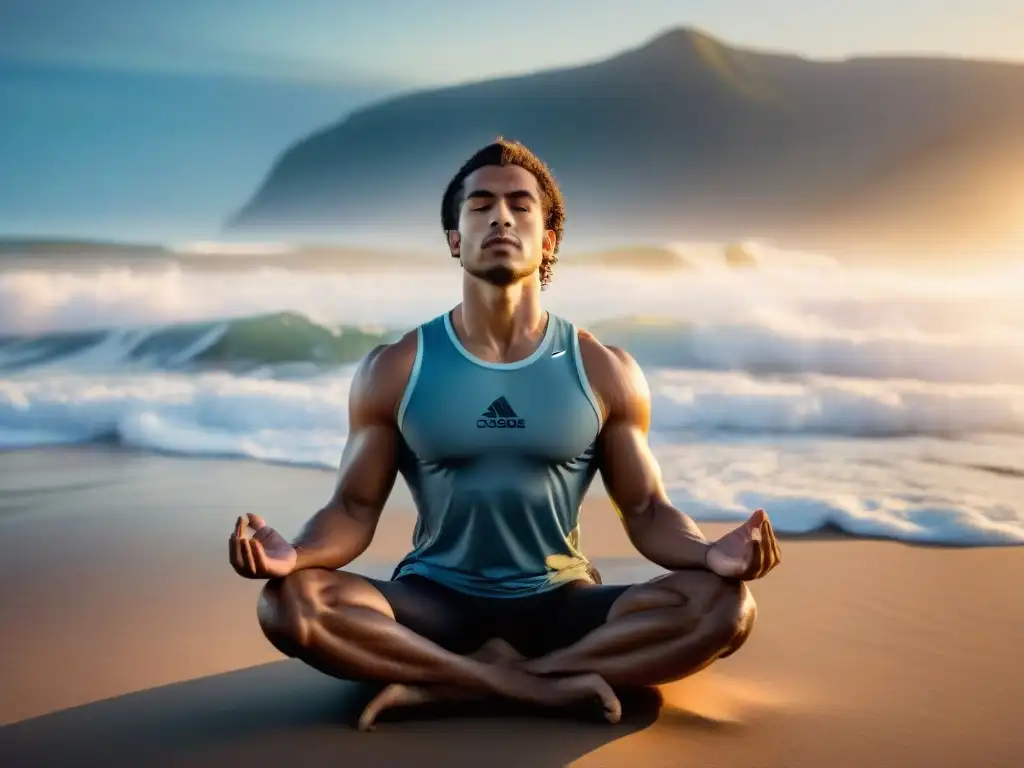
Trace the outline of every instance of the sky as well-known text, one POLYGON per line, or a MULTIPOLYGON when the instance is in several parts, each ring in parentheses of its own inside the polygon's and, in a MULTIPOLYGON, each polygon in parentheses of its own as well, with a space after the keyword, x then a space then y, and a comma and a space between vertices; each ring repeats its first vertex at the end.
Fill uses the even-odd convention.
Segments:
POLYGON ((339 0, 7 0, 0 0, 0 60, 138 70, 155 70, 389 85, 442 85, 597 60, 642 43, 671 26, 694 26, 730 44, 831 59, 854 55, 889 54, 936 54, 1024 61, 1024 2, 1017 0, 723 0, 519 0, 513 3, 473 3, 438 0, 383 0, 373 5, 339 0))

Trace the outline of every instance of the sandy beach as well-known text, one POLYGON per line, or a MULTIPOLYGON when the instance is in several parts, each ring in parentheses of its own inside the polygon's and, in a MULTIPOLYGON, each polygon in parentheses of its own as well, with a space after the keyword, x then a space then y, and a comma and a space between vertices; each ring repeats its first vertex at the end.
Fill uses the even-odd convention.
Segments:
MULTIPOLYGON (((254 615, 259 584, 235 577, 226 560, 227 539, 236 515, 253 510, 290 536, 329 495, 333 473, 236 461, 181 459, 100 447, 0 453, 0 609, 4 618, 0 662, 0 760, 5 766, 266 764, 275 759, 298 765, 381 766, 423 764, 510 766, 668 766, 821 767, 1014 766, 1024 765, 1024 666, 1018 662, 1024 630, 1024 555, 1019 548, 951 549, 823 536, 783 541, 783 564, 755 589, 760 618, 751 639, 738 654, 683 682, 661 690, 663 702, 628 701, 622 724, 513 711, 385 718, 375 733, 361 734, 350 723, 366 689, 321 675, 279 655, 261 636, 254 615)), ((595 493, 584 512, 583 546, 610 582, 649 578, 660 570, 637 559, 607 502, 595 493)), ((408 545, 413 518, 408 498, 399 486, 370 551, 352 569, 383 576, 408 545)))

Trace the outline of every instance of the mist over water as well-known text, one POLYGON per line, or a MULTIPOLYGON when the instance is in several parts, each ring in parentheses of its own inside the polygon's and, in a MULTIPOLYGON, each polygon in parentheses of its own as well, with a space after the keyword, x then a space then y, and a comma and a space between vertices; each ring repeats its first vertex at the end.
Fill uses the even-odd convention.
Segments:
MULTIPOLYGON (((831 524, 854 534, 951 543, 1024 543, 1024 359, 1024 268, 1011 265, 967 272, 848 268, 817 256, 760 249, 756 268, 730 269, 713 253, 682 250, 689 267, 659 272, 572 266, 566 256, 544 298, 548 308, 628 349, 644 367, 653 393, 654 446, 675 502, 699 519, 736 519, 763 505, 783 531, 809 531, 831 524)), ((192 455, 229 455, 334 468, 345 440, 347 395, 353 367, 374 344, 386 341, 459 303, 461 287, 459 268, 440 257, 436 270, 317 272, 271 268, 227 274, 123 266, 77 271, 41 267, 0 272, 0 448, 102 440, 192 455)))

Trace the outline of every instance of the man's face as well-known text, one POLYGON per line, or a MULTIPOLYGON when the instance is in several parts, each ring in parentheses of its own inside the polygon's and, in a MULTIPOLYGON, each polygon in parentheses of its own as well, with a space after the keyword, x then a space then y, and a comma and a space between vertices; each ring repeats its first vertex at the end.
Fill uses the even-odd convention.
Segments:
POLYGON ((465 270, 476 277, 496 285, 509 285, 537 273, 545 255, 554 251, 555 233, 545 229, 545 216, 536 177, 518 165, 483 167, 470 174, 463 183, 463 203, 460 210, 458 232, 451 235, 452 252, 459 257, 465 270))

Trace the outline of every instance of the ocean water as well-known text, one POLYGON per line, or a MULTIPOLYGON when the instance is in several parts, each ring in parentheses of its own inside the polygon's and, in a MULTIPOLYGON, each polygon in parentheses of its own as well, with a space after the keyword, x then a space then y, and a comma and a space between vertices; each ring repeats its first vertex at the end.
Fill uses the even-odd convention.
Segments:
MULTIPOLYGON (((674 503, 699 520, 739 520, 763 506, 782 531, 807 532, 833 525, 853 535, 963 545, 1024 544, 1024 266, 1005 265, 970 271, 851 268, 820 257, 758 248, 755 268, 728 269, 716 251, 680 248, 691 267, 670 273, 560 266, 544 300, 549 308, 627 348, 645 369, 653 396, 652 443, 674 503)), ((415 272, 311 272, 274 268, 228 273, 92 265, 88 271, 21 266, 0 271, 0 449, 101 441, 192 456, 224 456, 334 468, 347 435, 346 401, 354 366, 370 348, 457 304, 461 285, 458 268, 442 260, 438 269, 415 272)))

